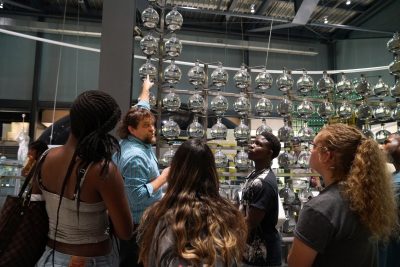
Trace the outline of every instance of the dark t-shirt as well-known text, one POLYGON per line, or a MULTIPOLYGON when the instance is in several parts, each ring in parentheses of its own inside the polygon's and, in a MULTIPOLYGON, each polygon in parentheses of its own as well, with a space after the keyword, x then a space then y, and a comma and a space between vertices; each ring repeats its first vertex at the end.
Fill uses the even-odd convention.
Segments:
POLYGON ((376 261, 376 246, 370 239, 370 234, 366 227, 361 224, 359 216, 350 210, 348 201, 344 199, 340 191, 338 184, 332 184, 324 189, 319 196, 312 199, 303 207, 294 233, 296 237, 310 247, 318 252, 313 265, 326 267, 330 266, 335 267, 339 266, 344 267, 362 267, 377 266, 376 261))
MULTIPOLYGON (((266 244, 266 251, 267 257, 264 263, 256 263, 246 260, 246 257, 255 257, 250 255, 245 256, 244 262, 257 266, 265 266, 265 264, 272 265, 281 265, 281 258, 280 237, 276 227, 278 215, 278 192, 276 176, 269 168, 263 172, 259 174, 251 173, 247 179, 242 192, 243 196, 242 201, 243 206, 247 210, 252 206, 265 212, 265 215, 260 224, 251 232, 249 234, 248 245, 252 244, 256 238, 260 238, 263 243, 266 244)), ((251 253, 257 253, 254 248, 251 253)))

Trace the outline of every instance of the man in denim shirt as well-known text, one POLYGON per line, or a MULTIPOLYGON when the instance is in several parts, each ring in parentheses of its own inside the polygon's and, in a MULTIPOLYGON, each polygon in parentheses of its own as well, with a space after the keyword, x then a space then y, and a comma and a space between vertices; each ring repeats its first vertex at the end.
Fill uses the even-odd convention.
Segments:
MULTIPOLYGON (((145 209, 153 203, 161 198, 161 187, 165 184, 169 169, 166 169, 160 174, 157 163, 157 159, 153 151, 152 146, 155 142, 155 129, 154 125, 155 119, 150 110, 149 99, 149 90, 153 84, 148 78, 144 81, 139 103, 129 110, 123 118, 122 123, 118 131, 119 136, 121 139, 120 143, 121 149, 121 156, 114 155, 114 161, 118 167, 125 181, 125 189, 135 224, 139 224, 142 215, 145 209)), ((143 266, 137 264, 139 248, 136 243, 136 235, 129 241, 120 241, 120 267, 129 266, 143 266)))

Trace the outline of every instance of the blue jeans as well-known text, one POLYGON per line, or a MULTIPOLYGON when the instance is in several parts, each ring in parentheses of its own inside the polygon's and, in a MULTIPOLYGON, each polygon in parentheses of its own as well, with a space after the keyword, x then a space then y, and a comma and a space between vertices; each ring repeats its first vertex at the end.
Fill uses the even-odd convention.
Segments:
MULTIPOLYGON (((72 255, 65 254, 54 250, 49 247, 46 247, 45 251, 39 260, 36 264, 36 267, 53 267, 52 261, 53 257, 53 251, 54 253, 54 267, 68 267, 71 259, 72 255)), ((119 262, 117 255, 113 250, 109 255, 104 256, 90 257, 86 257, 86 263, 85 267, 117 267, 119 262)))

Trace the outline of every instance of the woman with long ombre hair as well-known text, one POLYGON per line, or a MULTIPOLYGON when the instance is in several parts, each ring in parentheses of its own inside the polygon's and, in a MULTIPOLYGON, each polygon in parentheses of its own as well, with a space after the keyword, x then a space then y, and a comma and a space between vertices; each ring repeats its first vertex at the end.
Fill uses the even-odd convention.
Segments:
POLYGON ((162 266, 236 266, 241 259, 245 245, 247 233, 244 218, 233 204, 219 195, 219 181, 212 151, 205 142, 199 139, 192 139, 183 143, 176 152, 172 161, 168 178, 168 188, 163 198, 145 211, 139 229, 139 242, 140 252, 139 259, 144 265, 153 267, 162 266))
POLYGON ((376 141, 365 137, 357 128, 342 124, 335 124, 324 127, 315 138, 310 159, 310 167, 317 171, 324 179, 326 186, 319 196, 307 202, 302 210, 295 231, 295 236, 291 252, 288 257, 289 266, 293 267, 318 266, 376 266, 376 250, 377 240, 387 240, 397 225, 397 213, 395 200, 391 182, 391 177, 386 167, 385 158, 376 141))

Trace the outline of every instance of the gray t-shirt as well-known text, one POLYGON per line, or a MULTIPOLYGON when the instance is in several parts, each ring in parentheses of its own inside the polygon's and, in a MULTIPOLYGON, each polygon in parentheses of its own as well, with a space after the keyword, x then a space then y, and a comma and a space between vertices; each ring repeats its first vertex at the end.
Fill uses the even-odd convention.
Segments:
POLYGON ((366 227, 361 224, 359 216, 350 210, 348 201, 343 198, 338 184, 332 184, 324 189, 319 196, 312 199, 306 204, 302 210, 294 233, 296 237, 310 247, 318 252, 318 253, 312 266, 353 267, 368 267, 377 266, 376 259, 376 244, 370 240, 370 234, 366 227))

